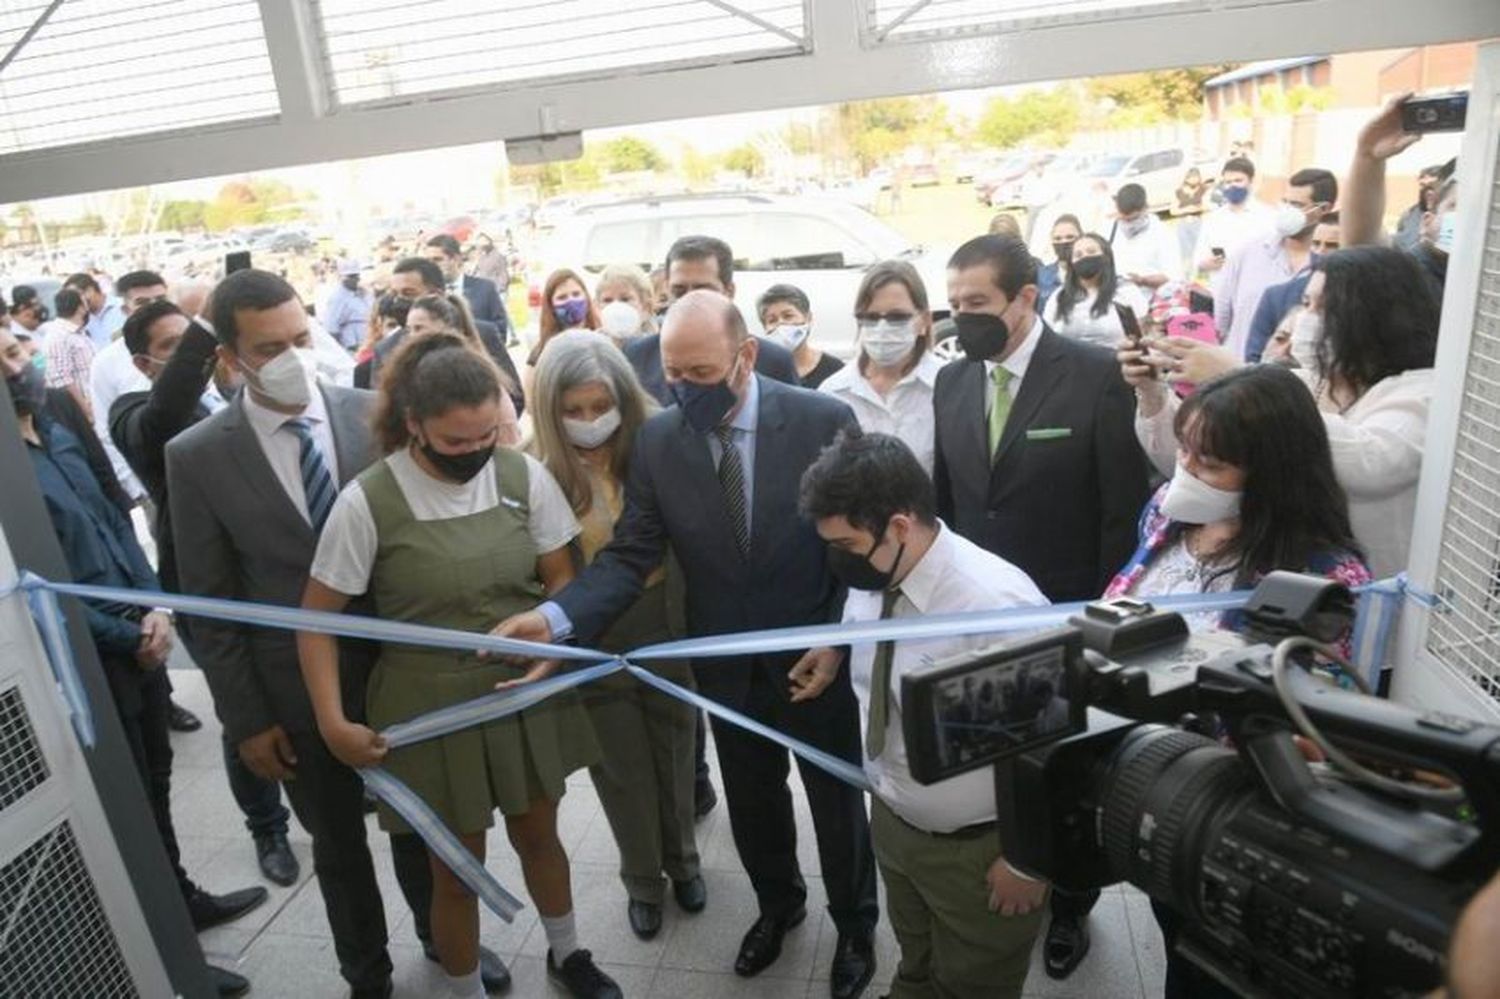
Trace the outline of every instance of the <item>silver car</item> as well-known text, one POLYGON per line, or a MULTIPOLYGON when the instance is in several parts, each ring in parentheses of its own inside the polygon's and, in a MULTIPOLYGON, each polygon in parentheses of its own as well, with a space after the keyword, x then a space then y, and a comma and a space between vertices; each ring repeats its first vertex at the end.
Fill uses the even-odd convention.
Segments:
POLYGON ((946 312, 945 252, 936 253, 916 244, 862 208, 830 198, 748 193, 649 197, 584 207, 560 220, 542 251, 538 284, 556 268, 571 268, 591 282, 606 265, 631 262, 649 270, 662 264, 672 243, 682 236, 705 235, 725 240, 734 252, 736 301, 753 333, 762 330, 755 308, 759 296, 774 283, 794 284, 807 294, 814 312, 812 337, 817 346, 847 359, 855 353, 856 326, 852 314, 855 295, 864 270, 882 259, 899 258, 911 261, 923 278, 934 310, 946 312))

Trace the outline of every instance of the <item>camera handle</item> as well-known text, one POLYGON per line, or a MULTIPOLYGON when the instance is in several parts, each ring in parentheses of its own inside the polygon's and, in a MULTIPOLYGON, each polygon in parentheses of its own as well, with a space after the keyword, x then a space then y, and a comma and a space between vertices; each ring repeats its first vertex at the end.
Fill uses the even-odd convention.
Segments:
POLYGON ((1199 672, 1199 707, 1219 712, 1268 793, 1287 811, 1321 828, 1361 842, 1424 870, 1439 870, 1457 861, 1491 868, 1500 860, 1500 729, 1437 713, 1421 713, 1402 705, 1333 688, 1294 670, 1289 677, 1297 702, 1322 732, 1335 739, 1345 750, 1406 765, 1444 771, 1458 779, 1478 817, 1477 825, 1452 819, 1413 807, 1412 802, 1347 783, 1316 778, 1293 740, 1289 717, 1269 679, 1267 648, 1247 649, 1232 662, 1206 665, 1199 672))

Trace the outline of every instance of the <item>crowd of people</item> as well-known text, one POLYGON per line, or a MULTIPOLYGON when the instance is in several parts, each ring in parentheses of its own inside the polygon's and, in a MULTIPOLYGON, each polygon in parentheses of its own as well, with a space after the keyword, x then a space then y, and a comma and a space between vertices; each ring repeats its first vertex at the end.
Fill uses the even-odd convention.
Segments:
MULTIPOLYGON (((1190 254, 1201 281, 1186 281, 1183 248, 1127 183, 1106 232, 1055 219, 1052 262, 1036 261, 1008 219, 959 247, 938 290, 901 259, 871 265, 851 302, 814 302, 790 284, 736 307, 733 248, 710 233, 677 239, 654 274, 629 265, 547 279, 539 338, 518 367, 503 299, 446 235, 396 263, 382 296, 366 295, 354 268, 315 318, 285 279, 254 269, 175 289, 150 270, 119 276, 110 295, 89 273, 67 279, 48 328, 34 321, 38 302, 18 291, 0 335, 0 361, 36 476, 76 580, 333 611, 617 652, 676 637, 1248 587, 1274 569, 1313 573, 1354 585, 1405 567, 1431 391, 1441 285, 1451 246, 1454 164, 1436 168, 1390 246, 1382 234, 1385 160, 1409 146, 1395 102, 1366 127, 1343 185, 1325 168, 1295 170, 1275 207, 1257 199, 1254 162, 1231 158, 1190 254), (850 308, 859 328, 856 356, 843 361, 817 348, 817 315, 850 308), (150 566, 128 515, 146 508, 159 553, 150 566)), ((390 996, 392 965, 357 769, 379 763, 411 787, 481 861, 498 810, 547 940, 547 972, 575 997, 622 994, 580 941, 557 814, 569 774, 587 767, 619 849, 627 925, 644 940, 659 933, 668 899, 688 915, 709 906, 694 825, 715 803, 700 712, 623 673, 478 727, 392 750, 377 733, 388 725, 549 675, 556 665, 87 604, 96 647, 196 927, 232 920, 266 899, 262 886, 216 896, 196 886, 178 862, 170 805, 172 701, 164 664, 176 634, 206 676, 223 729, 224 766, 267 878, 285 885, 298 879, 282 795, 307 831, 341 974, 357 997, 390 996)), ((1093 894, 1062 893, 1005 861, 992 776, 981 769, 924 787, 908 770, 899 696, 903 674, 994 639, 950 636, 773 654, 643 662, 655 674, 864 769, 872 797, 799 760, 837 940, 828 980, 834 999, 859 997, 876 974, 877 877, 900 951, 891 997, 1019 996, 1042 927, 1046 973, 1064 979, 1087 957, 1093 894)), ((808 910, 784 748, 714 716, 711 726, 733 838, 759 904, 732 965, 744 977, 769 969, 808 910)), ((416 935, 457 998, 505 988, 510 972, 482 943, 476 899, 393 810, 377 810, 416 935)), ((1211 996, 1218 987, 1172 955, 1168 995, 1211 996)), ((1234 613, 1195 618, 1197 628, 1240 628, 1234 613)), ((221 968, 221 993, 238 995, 249 983, 221 968)), ((1201 204, 1206 192, 1189 177, 1178 196, 1201 204)), ((1158 912, 1169 940, 1181 916, 1158 912)))

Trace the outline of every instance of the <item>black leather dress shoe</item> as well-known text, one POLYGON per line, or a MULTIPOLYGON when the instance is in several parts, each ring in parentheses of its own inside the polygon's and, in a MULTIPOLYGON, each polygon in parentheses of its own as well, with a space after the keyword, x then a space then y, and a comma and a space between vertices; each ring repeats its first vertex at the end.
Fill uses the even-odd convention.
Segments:
POLYGON ((699 913, 705 908, 707 899, 706 883, 701 875, 686 880, 673 882, 673 893, 679 907, 689 913, 699 913))
POLYGON ((868 933, 858 934, 844 934, 840 933, 830 973, 830 994, 833 999, 858 999, 873 977, 876 967, 872 935, 868 933))
MULTIPOLYGON (((479 948, 479 967, 482 985, 486 993, 492 994, 508 991, 512 983, 511 973, 500 957, 482 944, 479 948)), ((423 948, 425 958, 434 963, 440 963, 440 959, 432 943, 424 941, 423 948)))
POLYGON ((575 999, 623 999, 623 993, 617 983, 596 966, 589 951, 580 949, 573 952, 560 966, 554 963, 552 953, 549 948, 546 959, 548 977, 563 985, 575 999))
POLYGON ((660 931, 662 924, 662 906, 657 904, 631 899, 628 903, 627 912, 629 924, 634 934, 643 941, 653 939, 660 931))
POLYGON ((279 833, 256 837, 255 844, 260 870, 266 878, 276 884, 285 887, 295 884, 300 875, 300 864, 290 847, 285 834, 279 833))
POLYGON ((791 929, 801 924, 806 918, 805 907, 800 906, 785 917, 760 916, 743 939, 735 965, 735 973, 742 977, 753 977, 775 962, 780 957, 784 935, 791 929))
POLYGON ((235 997, 242 996, 249 992, 251 983, 247 978, 223 968, 211 964, 207 966, 210 978, 214 985, 217 995, 223 997, 235 997))
POLYGON ((202 722, 195 714, 174 702, 169 702, 168 726, 171 731, 183 733, 196 731, 202 728, 202 722))
POLYGON ((186 901, 195 930, 200 931, 235 920, 264 903, 268 897, 268 891, 263 887, 258 886, 218 895, 213 895, 194 887, 192 894, 187 897, 186 901))
POLYGON ((1054 979, 1065 979, 1077 968, 1089 951, 1090 939, 1086 924, 1076 917, 1053 915, 1045 940, 1044 949, 1044 962, 1047 975, 1054 979))
POLYGON ((711 782, 707 779, 696 782, 695 787, 695 819, 700 820, 709 814, 718 804, 718 796, 711 782))

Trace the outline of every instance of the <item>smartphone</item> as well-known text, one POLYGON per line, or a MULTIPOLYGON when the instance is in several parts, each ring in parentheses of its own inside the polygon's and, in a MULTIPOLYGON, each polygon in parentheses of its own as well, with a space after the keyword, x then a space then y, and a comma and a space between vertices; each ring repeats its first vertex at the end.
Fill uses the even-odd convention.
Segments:
POLYGON ((1469 98, 1468 93, 1453 93, 1439 96, 1409 99, 1401 105, 1401 119, 1403 132, 1420 133, 1461 131, 1465 128, 1467 107, 1469 98))
POLYGON ((1222 247, 1211 247, 1211 254, 1217 258, 1222 259, 1226 256, 1225 251, 1222 247))
POLYGON ((1125 336, 1131 343, 1134 348, 1141 349, 1142 345, 1143 334, 1138 320, 1134 312, 1129 306, 1117 305, 1117 310, 1125 336))
POLYGON ((226 254, 224 262, 224 272, 226 276, 241 270, 251 269, 251 251, 237 251, 226 254))

